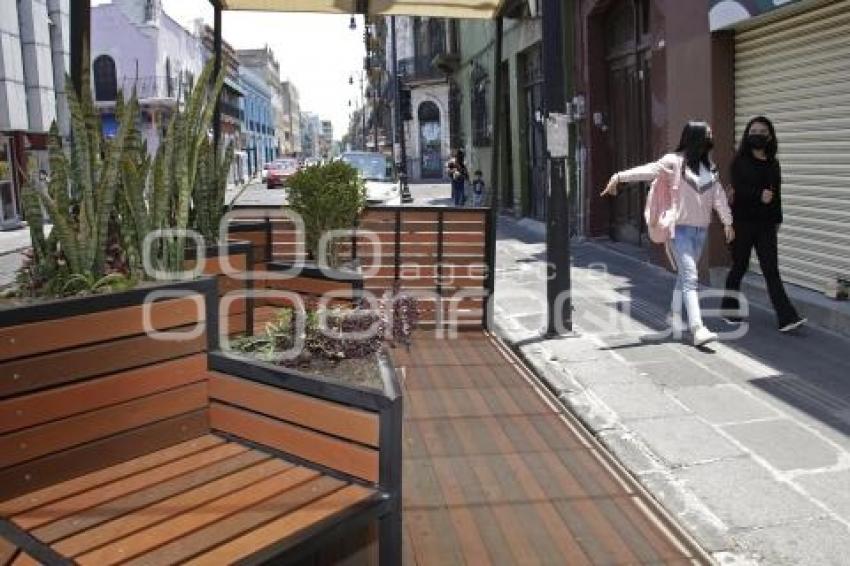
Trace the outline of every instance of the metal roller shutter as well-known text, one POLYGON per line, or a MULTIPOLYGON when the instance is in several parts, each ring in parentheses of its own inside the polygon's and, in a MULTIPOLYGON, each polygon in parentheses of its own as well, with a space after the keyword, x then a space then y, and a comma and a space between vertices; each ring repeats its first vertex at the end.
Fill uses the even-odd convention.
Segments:
POLYGON ((779 236, 779 266, 786 281, 821 291, 837 277, 850 278, 850 0, 834 0, 821 3, 803 12, 758 24, 754 27, 737 31, 735 39, 736 136, 739 140, 744 127, 752 116, 763 114, 774 120, 780 144, 780 160, 783 171, 782 196, 785 222, 779 236))

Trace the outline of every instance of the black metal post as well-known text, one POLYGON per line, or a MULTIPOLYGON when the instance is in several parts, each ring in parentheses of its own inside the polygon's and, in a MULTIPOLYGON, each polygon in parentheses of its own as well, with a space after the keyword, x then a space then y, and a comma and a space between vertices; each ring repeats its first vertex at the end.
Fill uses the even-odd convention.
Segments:
MULTIPOLYGON (((570 265, 570 232, 566 177, 566 159, 550 156, 547 216, 547 255, 548 267, 547 290, 547 336, 554 336, 563 331, 572 332, 572 319, 570 265)), ((543 55, 545 116, 555 113, 566 114, 567 106, 564 55, 563 23, 565 6, 563 0, 543 0, 543 55)))
MULTIPOLYGON (((221 7, 219 2, 214 2, 213 6, 214 10, 214 57, 213 80, 217 77, 220 71, 222 62, 222 41, 221 18, 221 7)), ((213 147, 217 149, 221 135, 221 93, 219 93, 215 105, 213 120, 213 147)), ((217 161, 219 151, 215 149, 214 154, 217 161)))
POLYGON ((503 19, 501 15, 495 19, 495 31, 493 85, 493 124, 491 172, 489 198, 489 206, 485 239, 486 244, 487 264, 485 287, 488 293, 485 304, 484 315, 484 327, 489 330, 493 329, 493 306, 495 288, 496 238, 499 198, 497 192, 500 188, 502 131, 504 119, 502 105, 503 101, 502 84, 503 19))
POLYGON ((399 146, 399 162, 398 166, 401 198, 402 203, 409 203, 413 202, 407 179, 406 147, 404 129, 404 121, 402 117, 400 103, 400 97, 401 81, 398 70, 397 40, 396 25, 396 17, 392 15, 391 20, 392 63, 394 86, 394 112, 396 136, 399 146))
POLYGON ((90 37, 91 17, 90 0, 71 0, 69 19, 70 31, 70 73, 73 85, 78 97, 82 91, 82 70, 85 56, 90 56, 90 37))

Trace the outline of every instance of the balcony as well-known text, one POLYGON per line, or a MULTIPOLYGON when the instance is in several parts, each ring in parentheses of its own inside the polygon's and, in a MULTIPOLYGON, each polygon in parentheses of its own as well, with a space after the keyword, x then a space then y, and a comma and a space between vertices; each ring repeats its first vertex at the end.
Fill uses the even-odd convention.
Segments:
POLYGON ((405 81, 417 81, 441 79, 446 76, 437 68, 433 64, 435 56, 429 55, 400 59, 398 65, 399 75, 404 77, 405 81))

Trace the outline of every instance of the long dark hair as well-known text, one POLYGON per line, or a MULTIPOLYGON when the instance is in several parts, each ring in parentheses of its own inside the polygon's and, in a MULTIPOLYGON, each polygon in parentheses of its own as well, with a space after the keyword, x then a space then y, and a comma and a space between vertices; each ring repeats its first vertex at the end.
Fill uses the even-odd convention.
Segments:
POLYGON ((775 160, 778 152, 778 142, 775 129, 771 120, 764 116, 756 116, 749 121, 744 130, 738 149, 736 158, 747 156, 748 157, 752 156, 753 148, 749 140, 749 135, 752 125, 756 123, 760 123, 764 125, 768 128, 771 138, 765 148, 765 152, 769 161, 775 160))
POLYGON ((708 144, 709 137, 708 133, 710 128, 706 122, 702 121, 689 121, 683 129, 681 136, 679 145, 675 151, 684 155, 685 162, 688 168, 692 170, 695 174, 699 175, 700 165, 705 165, 707 169, 712 170, 713 165, 709 157, 709 152, 710 148, 708 144))

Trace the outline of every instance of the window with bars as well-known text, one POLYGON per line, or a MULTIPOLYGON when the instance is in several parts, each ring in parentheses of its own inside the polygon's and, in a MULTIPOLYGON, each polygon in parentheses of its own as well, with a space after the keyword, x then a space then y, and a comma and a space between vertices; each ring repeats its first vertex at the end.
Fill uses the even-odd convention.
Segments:
POLYGON ((477 64, 473 68, 471 80, 471 112, 473 136, 473 145, 478 146, 488 146, 491 142, 491 131, 487 100, 487 91, 489 87, 489 77, 485 69, 481 65, 477 64))

